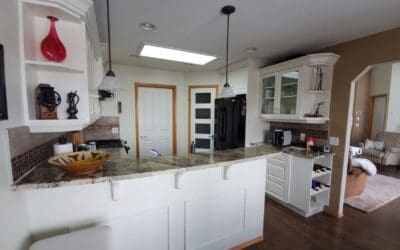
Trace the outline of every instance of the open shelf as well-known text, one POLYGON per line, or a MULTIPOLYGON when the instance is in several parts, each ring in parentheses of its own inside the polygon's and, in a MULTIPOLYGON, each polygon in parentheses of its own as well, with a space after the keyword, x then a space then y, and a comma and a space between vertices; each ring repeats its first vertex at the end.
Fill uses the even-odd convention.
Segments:
POLYGON ((313 179, 316 178, 327 175, 331 174, 332 171, 330 170, 325 170, 325 172, 320 171, 319 173, 318 173, 314 171, 312 171, 312 177, 313 179))
POLYGON ((311 188, 310 190, 311 194, 310 192, 311 196, 313 196, 319 194, 326 191, 329 191, 330 189, 329 187, 325 187, 325 186, 321 188, 317 191, 316 191, 311 188))
POLYGON ((38 66, 36 67, 50 68, 55 70, 59 70, 67 72, 76 73, 82 73, 86 72, 82 69, 81 69, 71 66, 61 63, 49 62, 45 61, 27 60, 25 60, 25 64, 29 65, 38 66))

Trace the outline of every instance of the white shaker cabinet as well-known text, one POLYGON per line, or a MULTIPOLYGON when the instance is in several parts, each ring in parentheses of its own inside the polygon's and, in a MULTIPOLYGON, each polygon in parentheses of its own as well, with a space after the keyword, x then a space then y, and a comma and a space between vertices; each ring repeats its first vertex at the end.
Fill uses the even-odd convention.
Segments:
POLYGON ((279 153, 267 157, 266 184, 266 194, 273 199, 303 216, 307 217, 320 212, 329 204, 331 176, 332 168, 332 155, 324 155, 312 157, 305 157, 293 155, 285 153, 279 153), (317 190, 312 188, 313 181, 321 183, 322 187, 317 190), (323 166, 323 171, 315 170, 323 166))

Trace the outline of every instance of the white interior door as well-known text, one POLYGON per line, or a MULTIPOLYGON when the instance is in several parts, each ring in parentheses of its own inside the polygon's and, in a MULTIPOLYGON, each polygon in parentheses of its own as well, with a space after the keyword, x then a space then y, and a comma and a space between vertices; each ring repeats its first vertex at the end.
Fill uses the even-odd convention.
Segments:
POLYGON ((154 154, 150 152, 150 149, 155 149, 163 155, 173 155, 173 93, 172 89, 144 87, 138 87, 138 106, 139 142, 139 150, 141 158, 150 157, 154 157, 154 154))
POLYGON ((191 88, 191 126, 190 130, 191 138, 191 142, 195 142, 196 148, 196 152, 212 152, 214 148, 214 129, 215 109, 216 88, 191 88))
POLYGON ((371 139, 375 138, 376 134, 385 130, 385 125, 386 111, 386 96, 379 96, 377 97, 373 97, 373 107, 372 120, 371 135, 371 139))

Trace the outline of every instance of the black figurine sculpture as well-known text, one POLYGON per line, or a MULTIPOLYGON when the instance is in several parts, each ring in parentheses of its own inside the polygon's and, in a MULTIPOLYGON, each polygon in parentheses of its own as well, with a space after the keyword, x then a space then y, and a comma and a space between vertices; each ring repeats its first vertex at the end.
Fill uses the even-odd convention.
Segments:
POLYGON ((69 92, 67 96, 67 101, 69 105, 69 106, 67 110, 68 115, 69 113, 68 119, 78 119, 76 115, 78 112, 76 106, 79 102, 79 96, 77 95, 77 91, 73 92, 69 92))

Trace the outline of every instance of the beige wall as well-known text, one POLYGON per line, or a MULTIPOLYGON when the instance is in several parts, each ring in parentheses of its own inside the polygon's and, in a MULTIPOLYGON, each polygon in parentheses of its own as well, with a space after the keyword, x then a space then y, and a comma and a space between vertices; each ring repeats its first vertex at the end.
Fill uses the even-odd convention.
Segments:
POLYGON ((392 63, 384 63, 386 64, 377 65, 372 68, 370 72, 371 72, 371 85, 370 96, 382 95, 383 94, 388 94, 390 90, 392 71, 392 63))
POLYGON ((330 131, 330 136, 336 136, 340 138, 340 145, 332 147, 337 156, 334 159, 334 167, 332 181, 332 188, 330 204, 328 211, 339 216, 343 213, 344 185, 346 165, 344 160, 347 156, 346 145, 350 143, 350 136, 348 136, 348 140, 346 144, 346 134, 350 135, 350 131, 347 131, 348 111, 351 88, 351 82, 369 65, 392 61, 400 60, 400 28, 392 30, 344 43, 325 49, 322 51, 336 53, 342 56, 335 65, 333 78, 332 97, 330 131))
POLYGON ((351 135, 351 140, 350 144, 353 146, 357 146, 361 142, 365 141, 367 137, 368 123, 368 113, 369 109, 371 80, 371 75, 370 71, 360 79, 356 82, 353 116, 353 123, 351 135))

